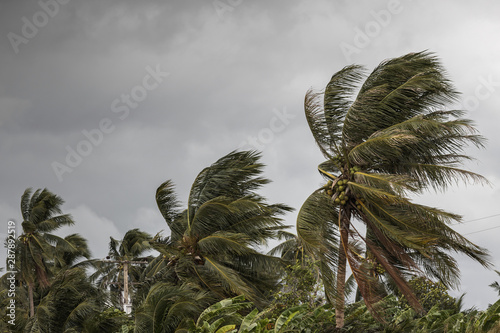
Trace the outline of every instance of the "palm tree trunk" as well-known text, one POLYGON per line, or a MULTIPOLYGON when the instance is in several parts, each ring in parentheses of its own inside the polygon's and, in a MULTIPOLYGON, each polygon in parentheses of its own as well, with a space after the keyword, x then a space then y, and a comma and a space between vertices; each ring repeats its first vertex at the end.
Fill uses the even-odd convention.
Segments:
POLYGON ((337 276, 337 297, 335 310, 336 318, 336 327, 341 329, 344 325, 345 303, 344 293, 345 289, 346 269, 347 264, 346 255, 344 250, 342 246, 339 250, 339 258, 337 276))
POLYGON ((341 243, 339 249, 339 253, 337 273, 337 296, 335 314, 336 312, 336 327, 341 329, 344 325, 345 305, 345 299, 344 295, 345 291, 346 271, 347 267, 347 256, 346 251, 348 244, 348 232, 350 221, 350 212, 347 210, 341 210, 340 214, 341 214, 339 227, 340 229, 341 243))
POLYGON ((33 287, 32 283, 28 283, 28 291, 29 299, 30 313, 30 317, 34 317, 34 306, 33 291, 33 287))

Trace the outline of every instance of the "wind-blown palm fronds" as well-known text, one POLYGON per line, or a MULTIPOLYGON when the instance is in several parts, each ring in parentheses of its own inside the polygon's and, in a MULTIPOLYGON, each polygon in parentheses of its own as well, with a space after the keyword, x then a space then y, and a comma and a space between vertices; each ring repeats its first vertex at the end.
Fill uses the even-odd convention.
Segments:
MULTIPOLYGON (((449 185, 463 181, 486 183, 485 179, 478 174, 461 168, 463 161, 470 159, 464 149, 469 145, 482 147, 484 139, 479 135, 470 120, 462 118, 464 112, 445 108, 457 100, 458 95, 437 58, 430 53, 420 52, 384 61, 365 79, 365 70, 359 66, 348 66, 333 75, 324 92, 307 91, 305 102, 305 115, 316 142, 327 161, 319 165, 319 171, 329 182, 306 200, 297 221, 298 236, 308 252, 324 262, 323 278, 332 288, 325 290, 330 300, 337 295, 343 295, 346 267, 348 263, 368 308, 381 298, 374 286, 381 277, 376 268, 394 282, 415 309, 422 309, 407 283, 407 276, 422 271, 452 287, 458 281, 459 273, 456 261, 449 253, 464 253, 484 266, 489 266, 489 258, 486 250, 472 243, 452 229, 448 224, 461 220, 460 216, 435 208, 414 204, 408 196, 418 194, 428 189, 443 190, 449 185), (352 238, 366 243, 366 257, 355 252, 349 245, 352 238), (332 286, 336 272, 336 292, 332 286)), ((337 326, 343 326, 344 297, 336 297, 337 326)))
POLYGON ((28 288, 30 317, 33 317, 35 308, 33 296, 34 290, 37 286, 44 288, 50 286, 50 278, 55 261, 63 258, 56 258, 56 252, 60 253, 62 250, 70 256, 79 256, 83 253, 67 239, 62 238, 51 233, 62 227, 75 224, 69 214, 57 215, 62 214, 61 207, 64 201, 58 196, 45 189, 38 189, 32 195, 32 191, 29 187, 23 194, 21 198, 21 211, 23 220, 22 225, 23 232, 18 239, 16 248, 18 261, 17 261, 20 281, 28 288))
POLYGON ((278 216, 292 209, 282 204, 269 204, 254 191, 270 181, 261 176, 263 165, 259 161, 260 155, 254 151, 231 152, 201 171, 194 181, 189 194, 187 208, 180 211, 172 182, 168 181, 160 185, 156 193, 158 206, 170 229, 171 233, 168 238, 157 237, 154 247, 162 254, 158 259, 153 261, 148 269, 150 279, 155 275, 161 275, 163 280, 175 284, 194 283, 212 292, 220 299, 242 294, 257 304, 263 305, 270 290, 276 283, 279 264, 279 259, 259 252, 260 247, 266 245, 268 240, 277 237, 279 232, 285 228, 278 216))
POLYGON ((206 291, 195 290, 188 285, 177 286, 167 283, 160 282, 154 285, 149 291, 147 296, 137 310, 135 315, 136 321, 136 325, 135 332, 142 333, 165 333, 176 332, 185 325, 188 319, 195 318, 214 300, 206 291))
POLYGON ((105 308, 106 294, 90 283, 85 271, 82 268, 76 267, 61 271, 53 280, 50 289, 41 301, 36 310, 35 319, 26 329, 30 332, 77 332, 82 329, 86 321, 92 320, 105 308), (33 329, 37 327, 41 330, 33 329))

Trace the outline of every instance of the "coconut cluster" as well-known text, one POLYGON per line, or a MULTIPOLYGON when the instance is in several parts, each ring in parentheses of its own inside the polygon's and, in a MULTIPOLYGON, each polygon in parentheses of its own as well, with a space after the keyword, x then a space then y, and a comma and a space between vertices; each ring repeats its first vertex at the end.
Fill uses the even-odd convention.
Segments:
MULTIPOLYGON (((334 182, 330 180, 324 187, 326 194, 334 199, 334 203, 340 205, 345 206, 350 200, 355 203, 355 206, 360 212, 362 208, 362 204, 366 201, 362 198, 355 198, 352 193, 348 191, 348 186, 349 180, 344 178, 345 179, 339 179, 334 182)), ((353 173, 359 171, 359 167, 350 168, 353 173)))
POLYGON ((349 169, 350 173, 350 174, 354 174, 356 172, 360 172, 361 170, 362 169, 358 166, 354 166, 349 169))
POLYGON ((335 197, 334 202, 337 204, 344 205, 348 202, 349 196, 346 192, 348 181, 347 179, 342 179, 335 182, 329 181, 325 187, 327 195, 332 196, 330 197, 335 197))

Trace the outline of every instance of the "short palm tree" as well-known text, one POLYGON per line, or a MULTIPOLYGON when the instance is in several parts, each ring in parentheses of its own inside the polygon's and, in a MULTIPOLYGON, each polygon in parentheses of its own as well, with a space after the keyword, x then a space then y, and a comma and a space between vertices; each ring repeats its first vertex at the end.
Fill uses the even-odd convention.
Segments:
POLYGON ((266 245, 268 240, 276 237, 278 232, 285 228, 279 215, 291 210, 288 206, 281 204, 269 204, 254 191, 270 181, 261 177, 263 164, 259 163, 260 154, 250 151, 231 152, 200 172, 192 185, 186 209, 180 210, 171 180, 161 184, 156 193, 157 204, 171 231, 169 238, 156 241, 155 248, 162 254, 153 264, 150 271, 175 284, 194 283, 214 293, 219 299, 242 294, 261 306, 265 301, 266 296, 276 283, 279 264, 279 259, 259 252, 260 247, 266 245))
MULTIPOLYGON (((138 229, 131 229, 125 233, 122 240, 118 240, 110 237, 109 250, 106 260, 91 260, 96 270, 91 277, 92 280, 97 282, 98 286, 104 289, 110 288, 112 299, 115 306, 124 307, 124 301, 128 304, 128 283, 134 285, 141 282, 142 272, 151 258, 146 256, 151 249, 150 243, 152 236, 145 232, 138 229)), ((132 291, 136 288, 131 288, 132 291)))
POLYGON ((52 279, 52 283, 46 294, 41 300, 36 309, 35 318, 25 327, 25 331, 34 332, 81 332, 83 327, 87 321, 95 321, 98 316, 106 307, 106 303, 107 299, 106 294, 91 283, 84 269, 80 267, 73 267, 61 271, 52 279))
POLYGON ((317 190, 307 199, 299 213, 297 224, 298 236, 309 253, 323 263, 322 269, 327 295, 336 308, 338 328, 343 326, 344 304, 343 290, 345 285, 346 269, 348 263, 365 302, 372 309, 372 304, 379 299, 375 285, 382 272, 397 285, 413 307, 422 309, 407 283, 408 274, 423 272, 442 281, 447 286, 457 283, 459 272, 456 261, 449 252, 463 253, 485 266, 489 265, 487 250, 473 244, 449 226, 450 222, 460 221, 461 216, 435 208, 413 203, 409 197, 428 189, 443 190, 449 185, 461 181, 486 182, 482 176, 461 168, 463 161, 471 158, 463 151, 468 144, 482 147, 483 141, 470 120, 462 118, 465 112, 447 109, 448 105, 456 101, 458 95, 435 56, 424 51, 384 61, 366 78, 364 68, 356 65, 348 66, 333 75, 324 92, 307 91, 305 102, 305 114, 316 143, 327 160, 319 166, 319 171, 328 181, 325 187, 317 190), (362 255, 349 246, 351 239, 364 241, 367 255, 362 255))
POLYGON ((21 210, 23 219, 22 226, 23 233, 19 236, 16 248, 19 267, 18 269, 20 282, 27 287, 29 300, 29 316, 33 318, 35 309, 33 296, 35 288, 39 286, 43 288, 50 286, 50 278, 56 252, 56 243, 58 249, 67 253, 75 253, 80 252, 69 241, 51 233, 64 226, 72 225, 74 223, 70 215, 66 214, 62 214, 61 207, 64 201, 58 196, 45 189, 38 189, 32 195, 32 191, 29 187, 23 194, 21 198, 21 210))

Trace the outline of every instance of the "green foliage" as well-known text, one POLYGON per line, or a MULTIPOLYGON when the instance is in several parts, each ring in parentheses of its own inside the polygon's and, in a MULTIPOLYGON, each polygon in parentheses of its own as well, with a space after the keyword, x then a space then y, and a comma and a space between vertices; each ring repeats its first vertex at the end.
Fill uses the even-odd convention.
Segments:
POLYGON ((484 311, 469 310, 458 312, 456 307, 443 308, 439 302, 433 305, 425 315, 419 315, 411 308, 405 305, 401 306, 401 303, 394 294, 385 298, 377 304, 379 313, 383 314, 383 322, 375 320, 366 306, 360 302, 351 305, 347 307, 345 326, 342 332, 350 332, 354 333, 361 332, 373 333, 377 332, 394 333, 400 332, 423 333, 488 333, 500 332, 500 300, 484 311))
MULTIPOLYGON (((34 192, 28 187, 21 197, 22 232, 15 241, 15 273, 16 326, 6 324, 10 330, 20 332, 28 330, 35 332, 45 329, 55 331, 64 329, 71 330, 77 327, 81 327, 88 317, 100 312, 103 303, 107 298, 91 285, 85 272, 81 260, 91 256, 85 239, 76 233, 63 238, 52 233, 64 226, 70 226, 74 224, 70 215, 62 213, 61 206, 64 201, 58 196, 45 189, 39 189, 34 192)), ((1 305, 0 315, 4 324, 10 319, 6 315, 6 302, 10 302, 9 289, 10 285, 6 279, 7 274, 2 277, 0 285, 1 305)))
POLYGON ((274 308, 273 315, 276 315, 285 308, 296 307, 296 306, 305 305, 310 309, 319 305, 324 304, 324 298, 322 292, 323 286, 319 277, 319 272, 317 264, 310 259, 306 259, 304 263, 299 261, 298 261, 293 265, 288 265, 284 270, 284 274, 280 283, 281 289, 273 295, 273 303, 274 308))
POLYGON ((242 326, 244 330, 255 326, 253 321, 258 310, 255 309, 249 313, 246 317, 241 314, 243 310, 248 310, 254 307, 252 303, 244 300, 246 299, 242 296, 238 296, 231 299, 224 299, 208 307, 201 313, 196 322, 191 320, 189 324, 189 332, 198 333, 226 332, 233 332, 237 326, 242 326))
POLYGON ((259 162, 260 154, 250 151, 242 152, 231 152, 200 172, 194 181, 189 194, 187 208, 181 211, 171 180, 161 184, 156 193, 157 204, 171 232, 170 238, 157 237, 153 245, 161 254, 150 266, 146 274, 148 280, 169 281, 172 285, 193 284, 204 290, 209 290, 220 299, 239 295, 243 295, 262 308, 268 303, 269 291, 274 288, 279 277, 280 263, 278 258, 260 253, 259 248, 266 245, 269 239, 277 238, 279 232, 285 229, 279 216, 292 209, 284 204, 269 204, 255 191, 270 181, 261 176, 263 165, 259 162))
POLYGON ((130 333, 134 332, 135 324, 133 318, 128 315, 120 309, 113 307, 109 307, 111 308, 107 308, 103 311, 90 322, 85 326, 85 332, 89 333, 92 332, 97 332, 130 333))
MULTIPOLYGON (((424 277, 414 277, 409 282, 409 284, 423 308, 425 312, 429 311, 431 308, 436 307, 440 310, 457 310, 457 300, 448 294, 448 290, 444 284, 440 282, 434 282, 424 277)), ((401 295, 400 302, 400 307, 409 306, 404 296, 401 295)))
POLYGON ((136 309, 135 314, 135 333, 162 333, 173 332, 186 327, 186 322, 190 319, 197 318, 213 299, 208 292, 197 290, 188 285, 173 285, 167 282, 157 282, 149 291, 146 297, 136 309))
POLYGON ((71 241, 52 234, 55 231, 64 226, 70 226, 74 224, 71 216, 67 214, 62 215, 61 206, 64 202, 62 198, 45 189, 39 189, 32 193, 32 188, 27 188, 21 197, 22 231, 16 242, 16 268, 18 272, 18 277, 23 285, 28 289, 30 317, 34 316, 34 298, 35 289, 42 289, 49 286, 51 277, 56 273, 55 268, 59 268, 59 262, 70 259, 64 257, 66 253, 73 258, 82 255, 88 255, 88 253, 81 254, 80 249, 86 249, 86 244, 79 244, 84 247, 75 247, 71 241))
POLYGON ((192 320, 186 332, 201 333, 223 332, 240 333, 257 333, 272 332, 276 333, 293 332, 306 332, 311 333, 315 332, 319 333, 326 332, 333 327, 333 321, 334 313, 328 306, 320 306, 312 308, 305 304, 298 306, 288 307, 278 313, 274 313, 272 307, 259 312, 252 303, 246 302, 242 296, 236 298, 223 300, 209 307, 201 314, 196 323, 192 320), (246 311, 246 315, 242 314, 246 311))
MULTIPOLYGON (((28 295, 20 288, 16 290, 16 326, 5 325, 11 332, 78 332, 85 328, 85 332, 91 333, 104 331, 111 332, 121 326, 124 321, 124 318, 104 318, 101 313, 106 307, 107 294, 92 285, 83 268, 75 267, 61 271, 51 279, 51 285, 40 294, 36 295, 39 300, 36 307, 34 316, 30 318, 27 310, 22 308, 23 300, 28 295)), ((10 301, 9 297, 1 300, 2 310, 6 307, 5 301, 10 301)))

